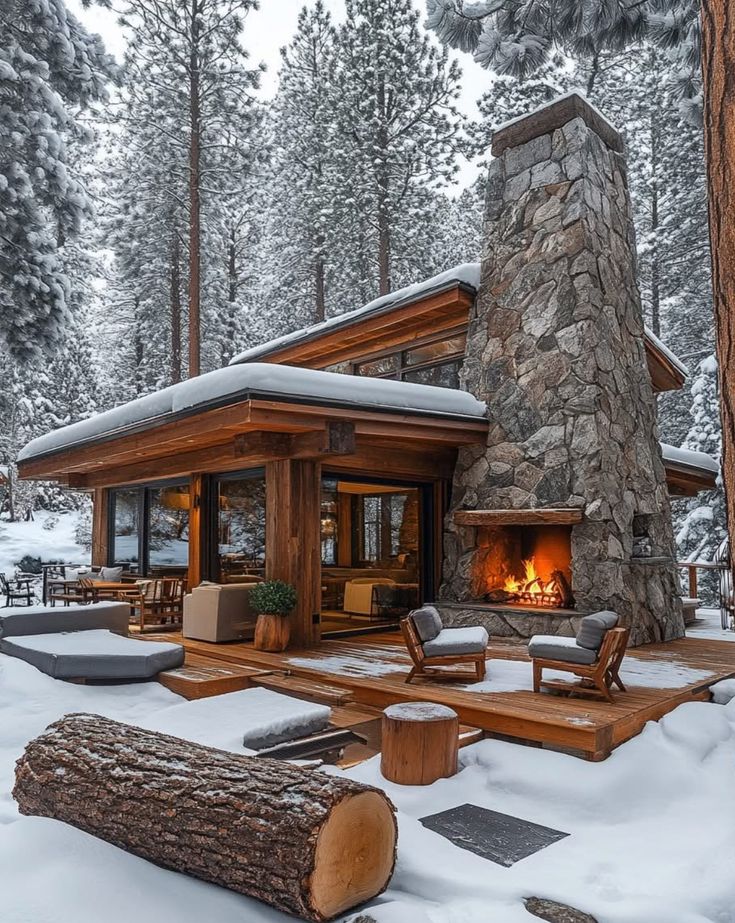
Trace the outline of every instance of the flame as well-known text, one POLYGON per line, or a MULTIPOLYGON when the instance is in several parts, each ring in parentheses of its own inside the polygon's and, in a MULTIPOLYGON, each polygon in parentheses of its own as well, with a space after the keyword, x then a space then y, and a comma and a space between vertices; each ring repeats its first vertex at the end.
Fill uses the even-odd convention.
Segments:
POLYGON ((524 573, 521 578, 507 576, 503 589, 508 592, 515 593, 522 591, 527 588, 532 589, 528 586, 541 578, 537 571, 535 566, 534 557, 521 561, 524 573))

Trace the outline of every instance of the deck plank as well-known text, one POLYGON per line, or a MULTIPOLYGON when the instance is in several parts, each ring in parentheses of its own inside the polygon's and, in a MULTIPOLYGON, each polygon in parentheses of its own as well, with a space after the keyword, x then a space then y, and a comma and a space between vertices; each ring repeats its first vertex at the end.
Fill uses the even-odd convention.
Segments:
MULTIPOLYGON (((167 634, 165 638, 185 644, 188 661, 226 662, 252 669, 274 670, 349 691, 357 707, 380 709, 399 701, 438 701, 456 709, 462 723, 493 734, 557 748, 567 748, 591 758, 602 758, 614 747, 638 734, 649 720, 657 720, 684 702, 709 698, 709 687, 722 679, 735 676, 735 644, 713 639, 686 638, 664 644, 652 644, 630 650, 627 656, 629 667, 634 660, 708 672, 712 675, 678 687, 658 688, 630 685, 627 693, 618 693, 612 703, 585 698, 533 693, 529 691, 497 692, 466 691, 453 683, 418 682, 407 686, 404 682, 411 664, 397 633, 386 633, 343 639, 325 640, 316 650, 292 650, 277 654, 256 651, 251 644, 239 643, 216 645, 167 634), (377 674, 374 669, 375 661, 380 661, 377 674)), ((525 645, 514 642, 493 642, 490 646, 488 667, 492 673, 492 659, 528 661, 525 645)))

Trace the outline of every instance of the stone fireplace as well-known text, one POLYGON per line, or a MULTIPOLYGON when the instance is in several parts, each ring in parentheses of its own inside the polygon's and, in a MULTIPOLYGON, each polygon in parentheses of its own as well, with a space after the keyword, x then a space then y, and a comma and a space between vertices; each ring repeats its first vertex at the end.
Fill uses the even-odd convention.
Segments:
POLYGON ((655 399, 645 359, 643 322, 636 276, 635 244, 622 140, 598 112, 573 93, 501 129, 494 135, 488 188, 480 291, 470 321, 462 378, 465 388, 487 404, 490 425, 487 445, 463 448, 459 454, 445 531, 445 565, 439 605, 448 624, 484 623, 492 635, 523 637, 536 633, 573 634, 580 615, 600 609, 614 609, 631 629, 632 643, 669 639, 684 634, 670 512, 656 425, 655 399))

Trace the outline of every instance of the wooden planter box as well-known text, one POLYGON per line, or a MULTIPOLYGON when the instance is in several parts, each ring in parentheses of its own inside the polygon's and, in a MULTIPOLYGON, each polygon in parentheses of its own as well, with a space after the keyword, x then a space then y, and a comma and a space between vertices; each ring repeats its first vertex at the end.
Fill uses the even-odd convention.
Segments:
POLYGON ((254 637, 254 647, 259 650, 270 652, 281 652, 287 648, 290 636, 290 617, 271 613, 259 613, 257 619, 254 637))

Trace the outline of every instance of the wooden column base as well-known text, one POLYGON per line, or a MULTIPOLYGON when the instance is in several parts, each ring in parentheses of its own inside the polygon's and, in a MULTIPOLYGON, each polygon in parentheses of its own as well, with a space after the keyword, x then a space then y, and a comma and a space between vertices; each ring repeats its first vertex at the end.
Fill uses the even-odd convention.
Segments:
POLYGON ((382 720, 382 743, 381 774, 388 780, 403 785, 428 785, 441 778, 453 776, 457 771, 458 738, 459 728, 458 716, 452 709, 439 704, 420 702, 394 704, 385 709, 382 720))

